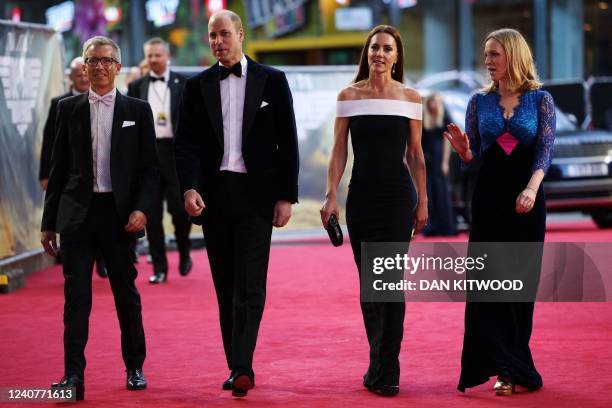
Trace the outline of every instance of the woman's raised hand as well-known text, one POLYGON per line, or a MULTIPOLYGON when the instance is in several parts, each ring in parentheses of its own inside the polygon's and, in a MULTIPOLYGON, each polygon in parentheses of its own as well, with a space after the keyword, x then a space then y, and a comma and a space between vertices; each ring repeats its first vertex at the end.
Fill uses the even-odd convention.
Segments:
POLYGON ((447 131, 444 132, 444 135, 451 144, 453 148, 458 154, 463 161, 469 162, 472 158, 470 147, 469 139, 465 133, 454 123, 450 123, 447 127, 447 131))

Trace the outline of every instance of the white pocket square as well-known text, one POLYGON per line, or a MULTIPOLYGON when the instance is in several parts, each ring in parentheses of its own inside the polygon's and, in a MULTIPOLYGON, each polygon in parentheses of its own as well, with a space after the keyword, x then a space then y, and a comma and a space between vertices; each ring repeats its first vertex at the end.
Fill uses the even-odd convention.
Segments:
POLYGON ((267 103, 269 102, 264 101, 262 101, 260 108, 262 108, 270 104, 267 103))
POLYGON ((135 124, 135 122, 133 121, 124 121, 122 125, 122 129, 123 128, 131 126, 134 126, 135 124))

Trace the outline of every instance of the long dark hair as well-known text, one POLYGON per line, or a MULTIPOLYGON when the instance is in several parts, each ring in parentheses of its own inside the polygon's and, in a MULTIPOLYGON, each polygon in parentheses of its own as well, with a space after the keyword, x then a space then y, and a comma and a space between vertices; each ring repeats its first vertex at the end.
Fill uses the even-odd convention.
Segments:
POLYGON ((403 83, 403 76, 404 72, 403 65, 404 55, 402 41, 399 31, 395 27, 388 25, 379 25, 372 29, 368 35, 365 45, 362 49, 359 64, 358 71, 353 81, 353 84, 369 77, 368 52, 371 41, 374 35, 381 33, 385 33, 390 35, 394 38, 397 48, 398 56, 394 71, 392 71, 392 78, 397 81, 403 83))

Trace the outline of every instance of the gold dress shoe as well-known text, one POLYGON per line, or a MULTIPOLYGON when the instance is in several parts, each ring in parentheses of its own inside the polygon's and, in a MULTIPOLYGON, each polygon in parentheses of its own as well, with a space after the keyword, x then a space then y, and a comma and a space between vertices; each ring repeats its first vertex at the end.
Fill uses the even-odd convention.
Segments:
POLYGON ((497 396, 508 396, 512 395, 515 391, 515 385, 511 379, 506 377, 498 377, 493 389, 497 396))

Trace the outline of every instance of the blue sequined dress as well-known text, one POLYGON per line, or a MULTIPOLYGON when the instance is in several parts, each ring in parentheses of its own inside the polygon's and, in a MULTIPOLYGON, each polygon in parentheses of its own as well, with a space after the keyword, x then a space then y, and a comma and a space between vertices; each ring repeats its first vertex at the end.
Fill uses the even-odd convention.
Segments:
MULTIPOLYGON (((466 130, 474 156, 481 158, 482 165, 479 172, 472 200, 472 223, 469 242, 543 242, 545 234, 546 208, 543 190, 540 186, 533 209, 528 214, 520 215, 515 212, 517 196, 527 185, 534 171, 541 169, 546 172, 552 160, 555 129, 555 114, 553 98, 547 92, 538 90, 524 92, 519 98, 519 102, 508 121, 504 117, 504 109, 500 104, 500 95, 496 92, 474 94, 469 103, 466 115, 466 130), (504 135, 515 141, 515 147, 505 150, 500 138, 504 135)), ((542 386, 542 378, 535 368, 529 345, 532 329, 534 302, 512 303, 496 303, 466 302, 465 329, 462 357, 462 369, 458 387, 461 391, 488 381, 491 376, 504 376, 512 378, 515 383, 535 390, 542 386)), ((539 261, 532 273, 539 274, 539 261)))

